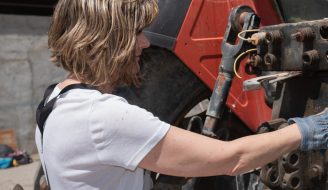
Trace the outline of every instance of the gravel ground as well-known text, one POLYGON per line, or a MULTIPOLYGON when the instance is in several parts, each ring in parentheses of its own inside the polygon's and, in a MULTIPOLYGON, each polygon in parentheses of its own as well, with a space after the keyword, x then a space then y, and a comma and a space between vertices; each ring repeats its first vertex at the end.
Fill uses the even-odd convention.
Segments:
POLYGON ((33 160, 33 162, 29 164, 16 167, 14 167, 7 169, 0 170, 0 190, 12 190, 17 183, 21 185, 24 189, 25 190, 32 190, 33 188, 33 184, 34 174, 38 165, 39 160, 39 156, 40 155, 36 154, 31 156, 33 160))

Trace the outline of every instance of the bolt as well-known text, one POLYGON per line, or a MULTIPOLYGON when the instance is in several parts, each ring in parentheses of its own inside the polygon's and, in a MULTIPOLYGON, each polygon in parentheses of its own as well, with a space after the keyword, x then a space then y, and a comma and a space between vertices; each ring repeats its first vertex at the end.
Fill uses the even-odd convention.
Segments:
POLYGON ((321 55, 319 51, 317 50, 312 50, 310 51, 304 52, 302 56, 303 64, 307 66, 315 64, 320 62, 321 58, 321 55))
POLYGON ((255 62, 251 62, 251 65, 255 67, 257 67, 257 66, 262 64, 262 62, 263 62, 261 57, 258 55, 252 55, 250 59, 254 61, 255 62))
POLYGON ((264 56, 265 64, 268 65, 276 65, 277 64, 277 60, 276 56, 270 53, 268 53, 264 56))
POLYGON ((320 179, 320 181, 323 174, 323 170, 321 166, 317 165, 313 165, 311 168, 311 171, 310 169, 309 174, 310 178, 320 179))
POLYGON ((255 60, 249 59, 248 59, 246 63, 249 64, 254 65, 251 63, 255 63, 255 60))
POLYGON ((316 167, 312 168, 311 168, 310 172, 310 176, 313 178, 317 178, 319 174, 318 172, 318 168, 314 168, 316 167))
POLYGON ((291 34, 291 39, 299 41, 297 40, 301 39, 302 33, 300 32, 296 32, 295 34, 291 34))
POLYGON ((315 31, 310 27, 305 27, 307 28, 302 28, 295 31, 295 33, 291 35, 291 37, 294 41, 295 40, 299 42, 308 41, 315 39, 315 31))
POLYGON ((266 42, 268 44, 273 44, 282 42, 283 37, 282 33, 278 30, 275 30, 267 32, 265 36, 266 42))

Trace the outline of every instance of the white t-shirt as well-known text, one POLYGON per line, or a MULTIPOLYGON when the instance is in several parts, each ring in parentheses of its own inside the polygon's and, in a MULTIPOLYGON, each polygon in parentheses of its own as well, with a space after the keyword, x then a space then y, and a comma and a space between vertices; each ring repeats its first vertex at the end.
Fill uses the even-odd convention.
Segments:
MULTIPOLYGON (((43 149, 41 145, 41 135, 37 126, 35 138, 41 161, 44 169, 44 161, 46 165, 51 188, 55 190, 83 189, 87 190, 98 189, 105 190, 109 189, 114 190, 141 190, 143 187, 143 180, 144 170, 138 167, 139 163, 148 153, 165 135, 169 129, 171 125, 161 121, 151 113, 139 107, 128 104, 124 98, 110 94, 102 94, 96 90, 89 90, 73 89, 59 96, 55 104, 52 112, 49 116, 45 124, 43 143, 43 149)), ((60 93, 60 89, 56 87, 48 100, 50 100, 60 93)))

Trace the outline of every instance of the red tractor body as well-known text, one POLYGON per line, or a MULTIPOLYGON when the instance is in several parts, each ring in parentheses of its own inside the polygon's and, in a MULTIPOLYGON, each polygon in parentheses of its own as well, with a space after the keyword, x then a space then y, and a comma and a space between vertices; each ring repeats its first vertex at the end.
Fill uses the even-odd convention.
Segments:
MULTIPOLYGON (((222 58, 221 45, 226 29, 231 10, 239 5, 247 5, 253 8, 262 19, 262 25, 275 25, 280 23, 268 0, 237 0, 233 1, 221 0, 193 0, 191 3, 173 49, 173 52, 212 90, 213 90, 219 70, 218 69, 222 58)), ((265 103, 264 98, 263 90, 243 92, 242 82, 253 77, 245 73, 242 68, 245 68, 246 58, 241 64, 241 69, 238 72, 242 79, 235 77, 232 85, 226 105, 255 133, 259 125, 270 120, 272 111, 265 103)))

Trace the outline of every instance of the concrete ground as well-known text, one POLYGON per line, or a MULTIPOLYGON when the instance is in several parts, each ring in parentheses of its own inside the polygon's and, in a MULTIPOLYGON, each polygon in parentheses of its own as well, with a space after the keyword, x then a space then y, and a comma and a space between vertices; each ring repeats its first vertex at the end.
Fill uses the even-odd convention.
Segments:
POLYGON ((36 154, 31 156, 33 160, 33 162, 29 164, 25 165, 21 165, 17 167, 14 167, 0 170, 0 190, 12 190, 17 183, 21 185, 24 189, 25 190, 33 190, 33 184, 34 174, 37 168, 39 161, 39 156, 40 155, 36 154))

